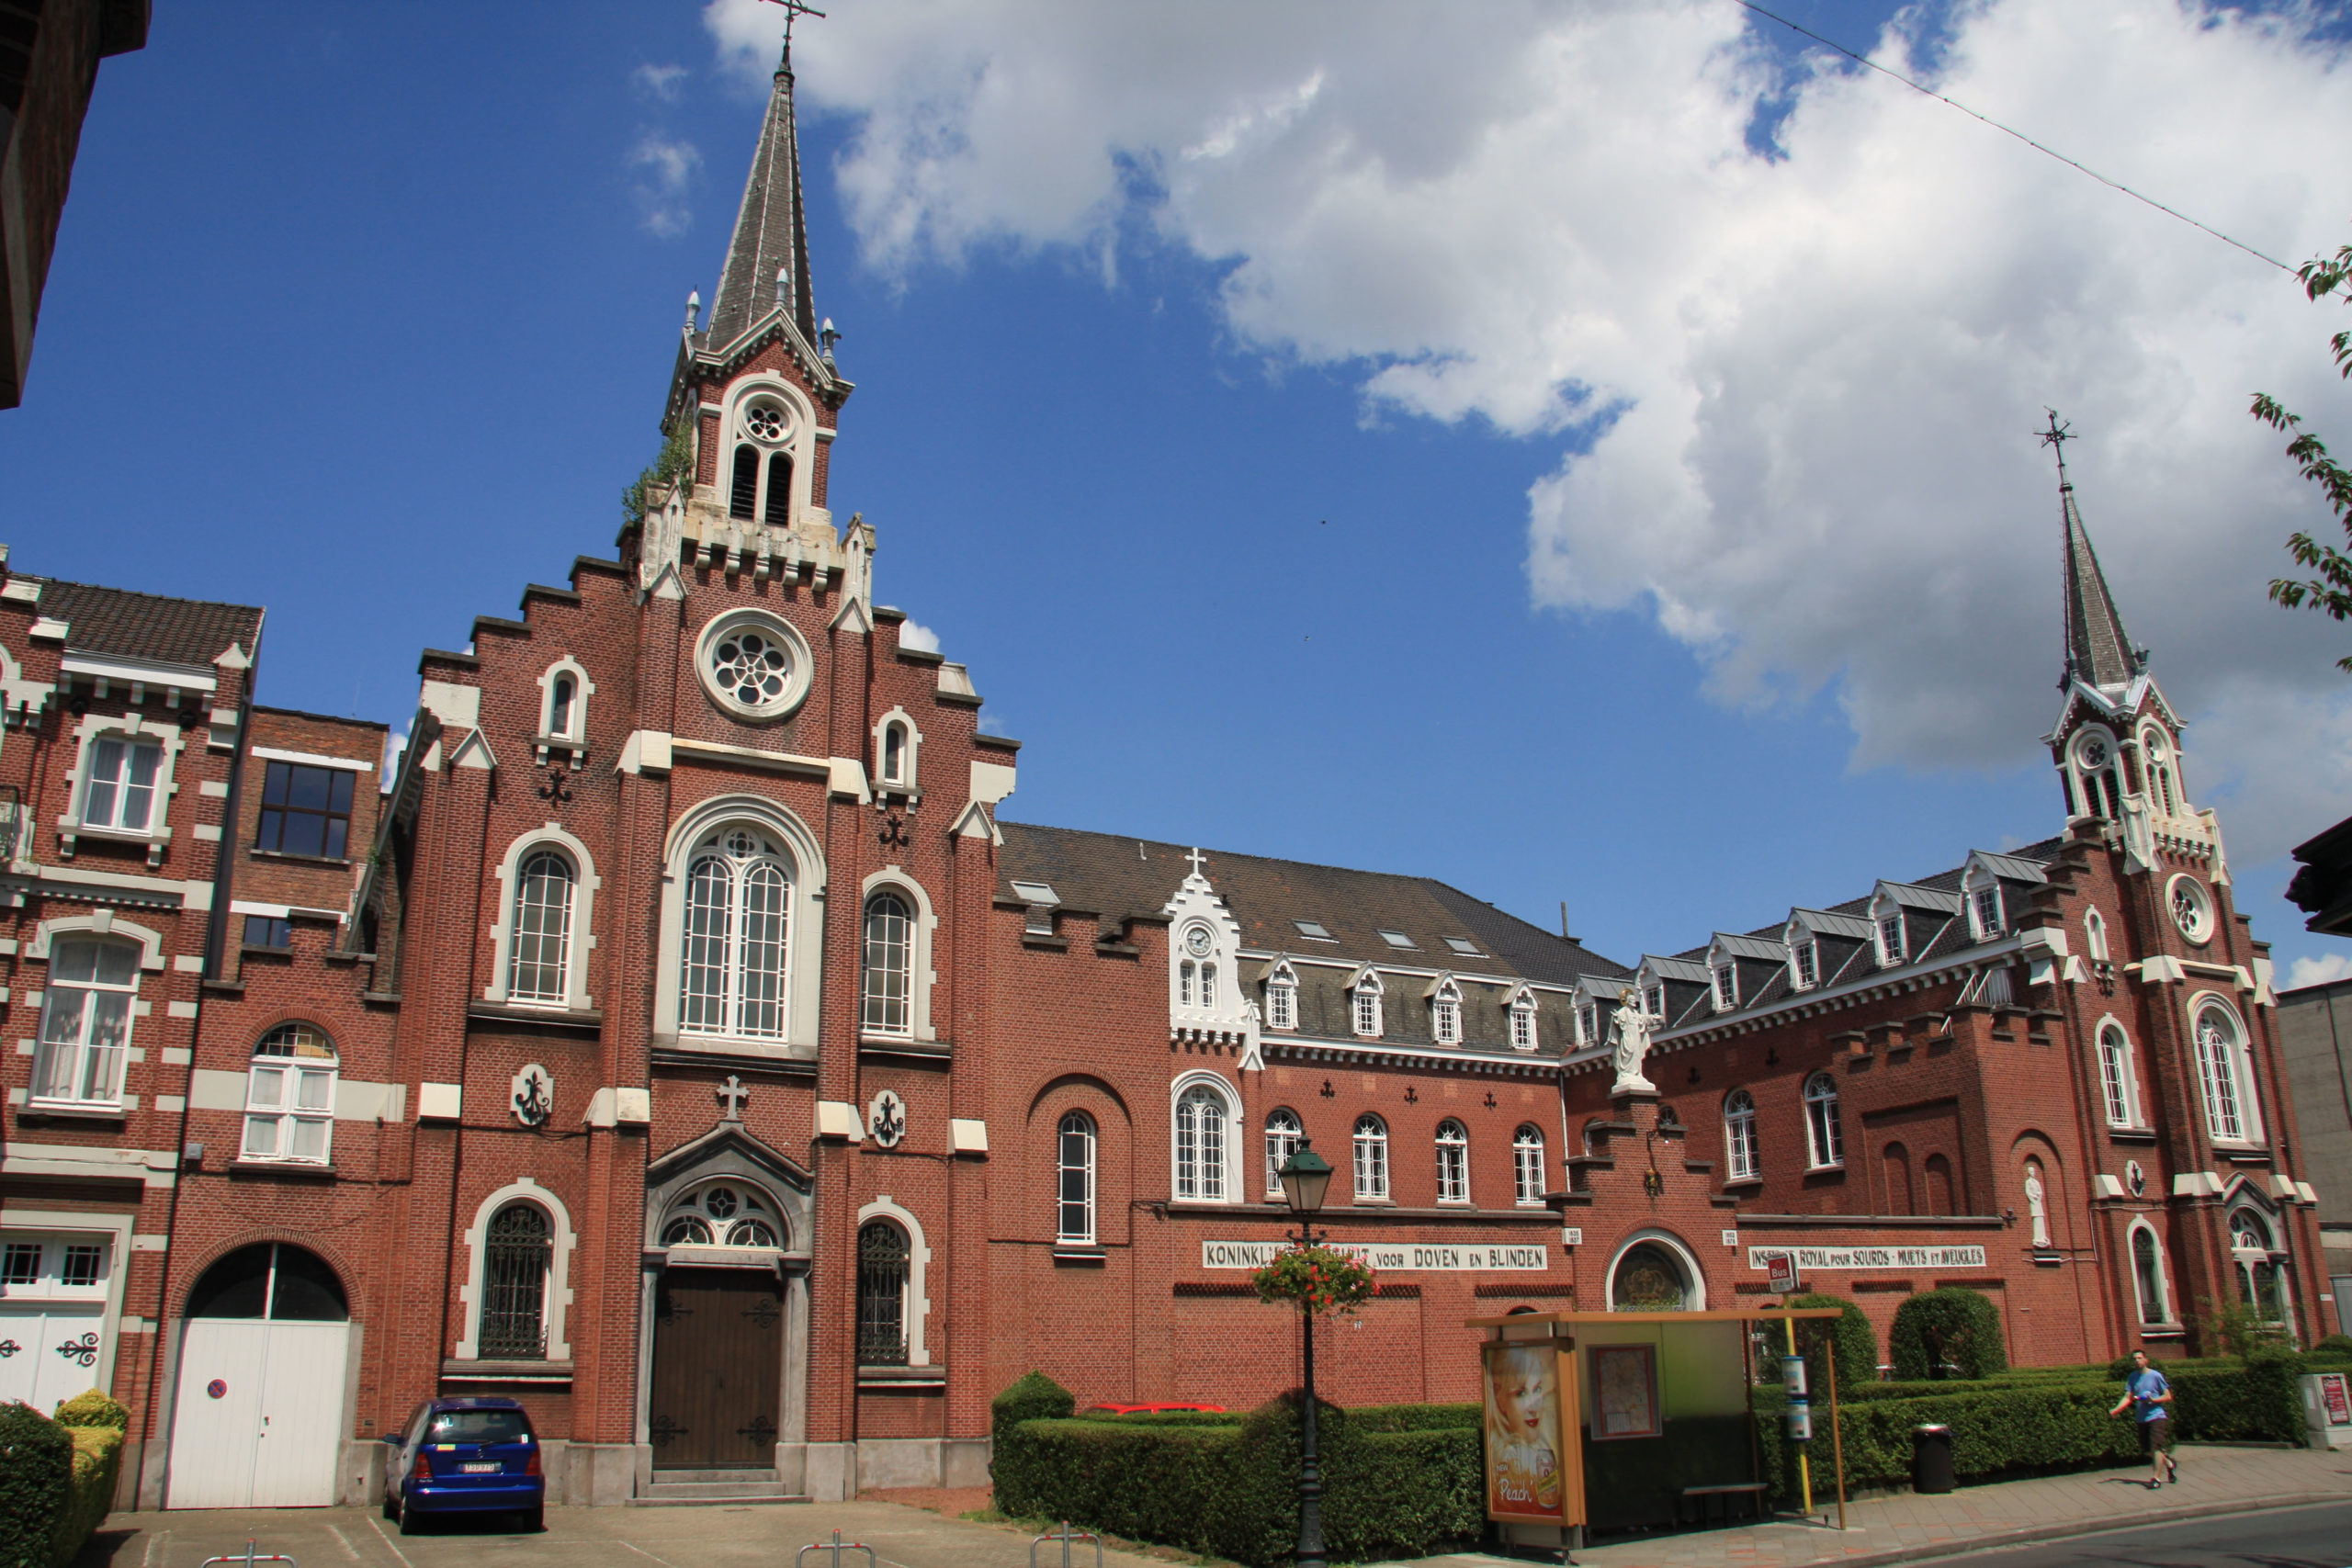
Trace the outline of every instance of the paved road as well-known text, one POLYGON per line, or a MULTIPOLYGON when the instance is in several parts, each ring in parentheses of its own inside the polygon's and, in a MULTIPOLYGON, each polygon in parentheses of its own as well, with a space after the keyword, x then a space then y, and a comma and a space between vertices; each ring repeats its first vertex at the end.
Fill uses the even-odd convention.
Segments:
POLYGON ((2107 1532, 2004 1551, 1972 1553, 1939 1560, 1958 1568, 2078 1568, 2089 1564, 2131 1564, 2149 1568, 2344 1568, 2352 1562, 2352 1503, 2339 1503, 2185 1520, 2170 1524, 2107 1532))

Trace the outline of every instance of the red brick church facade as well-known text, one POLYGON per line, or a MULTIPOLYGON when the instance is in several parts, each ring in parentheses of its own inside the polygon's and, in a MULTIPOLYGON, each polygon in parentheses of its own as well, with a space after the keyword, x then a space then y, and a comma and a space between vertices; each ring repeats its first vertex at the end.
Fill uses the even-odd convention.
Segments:
POLYGON ((407 744, 385 767, 386 728, 254 705, 263 613, 11 574, 0 587, 0 1010, 14 1024, 0 1135, 0 1394, 51 1403, 96 1382, 132 1408, 125 1495, 151 1507, 374 1500, 384 1435, 434 1393, 516 1394, 547 1437, 555 1499, 811 1495, 984 1479, 989 1396, 1040 1367, 1087 1400, 1260 1401, 1295 1376, 1293 1322, 1250 1294, 1247 1269, 1284 1229, 1269 1166, 1306 1136, 1340 1168, 1325 1219, 1336 1241, 1374 1249, 1384 1283, 1325 1364, 1340 1402, 1472 1396, 1471 1316, 1520 1305, 1721 1304, 1762 1292, 1766 1253, 1798 1249, 1813 1286, 1855 1296, 1884 1328, 1903 1294, 1957 1280, 1995 1296, 2018 1360, 2099 1359, 2143 1339, 2192 1346, 2215 1303, 2247 1301, 2308 1337, 2336 1329, 2273 1034, 2268 957, 2235 911, 2217 822, 2183 794, 2177 722, 2125 633, 2064 488, 2068 676, 2052 747, 2068 797, 2056 838, 1629 967, 1438 883, 1006 821, 1019 743, 984 732, 969 673, 901 637, 906 616, 875 602, 875 531, 829 509, 828 457, 849 393, 812 301, 788 69, 781 71, 709 321, 690 307, 666 414, 692 481, 656 489, 613 559, 582 558, 458 651, 427 650, 407 744))

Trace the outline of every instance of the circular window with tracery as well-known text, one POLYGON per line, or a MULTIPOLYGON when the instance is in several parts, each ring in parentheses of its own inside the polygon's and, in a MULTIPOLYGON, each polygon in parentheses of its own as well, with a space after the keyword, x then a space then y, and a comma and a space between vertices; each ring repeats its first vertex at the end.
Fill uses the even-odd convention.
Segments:
POLYGON ((752 435, 764 442, 776 443, 783 441, 789 428, 788 419, 782 406, 770 402, 757 402, 749 406, 744 412, 744 424, 752 435))
POLYGON ((763 612, 741 612, 715 620, 698 641, 698 673, 707 691, 724 707, 745 717, 766 719, 780 717, 797 709, 808 692, 811 659, 806 644, 785 622, 763 612))
POLYGON ((2212 925, 2212 904, 2204 888, 2191 876, 2181 873, 2174 877, 2169 892, 2170 911, 2177 926, 2190 941, 2201 943, 2211 936, 2212 925))
POLYGON ((693 1245, 777 1248, 781 1247, 781 1225, 763 1195, 750 1187, 723 1183, 702 1188, 679 1202, 661 1231, 662 1246, 693 1245))

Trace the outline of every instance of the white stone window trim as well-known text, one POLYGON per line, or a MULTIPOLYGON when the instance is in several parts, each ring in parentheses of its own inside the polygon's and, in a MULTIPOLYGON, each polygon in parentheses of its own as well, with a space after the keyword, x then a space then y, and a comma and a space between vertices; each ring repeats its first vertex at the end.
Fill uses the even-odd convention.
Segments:
POLYGON ((816 1049, 820 1032, 825 860, 816 837, 790 809, 760 796, 730 793, 695 804, 673 824, 663 857, 664 873, 658 925, 659 982, 652 1015, 655 1043, 673 1045, 679 1038, 680 988, 687 875, 697 846, 713 831, 734 821, 752 826, 783 842, 790 861, 785 1036, 782 1040, 698 1033, 691 1037, 696 1049, 773 1055, 792 1048, 816 1049))
POLYGON ((1711 976, 1710 991, 1714 1011, 1718 1014, 1736 1010, 1740 1001, 1737 964, 1736 959, 1726 955, 1717 957, 1709 964, 1711 976))
POLYGON ((1909 961, 1907 918, 1901 902, 1883 893, 1869 908, 1873 944, 1880 968, 1895 968, 1909 961), (1889 921, 1893 923, 1893 941, 1889 935, 1889 921))
POLYGON ((1296 972, 1287 959, 1277 960, 1269 972, 1264 984, 1267 998, 1266 1021, 1269 1028, 1290 1032, 1297 1030, 1299 984, 1296 972))
POLYGON ((1302 1118, 1291 1106, 1276 1106, 1267 1114, 1261 1139, 1267 1168, 1267 1196, 1270 1201, 1280 1201, 1283 1195, 1279 1178, 1280 1169, 1306 1138, 1302 1118))
POLYGON ((2090 817, 2120 821, 2122 809, 2121 745, 2117 736, 2105 725, 2086 725, 2071 739, 2065 754, 2077 817, 2090 817), (2104 764, 2094 765, 2088 759, 2088 752, 2098 744, 2103 743, 2107 756, 2104 764), (2098 789, 2092 787, 2095 776, 2100 779, 2098 789))
POLYGON ((1240 1094, 1222 1075, 1203 1068, 1183 1073, 1171 1081, 1169 1101, 1170 1117, 1168 1148, 1170 1195, 1181 1202, 1233 1203, 1247 1201, 1242 1171, 1240 1148, 1243 1109, 1240 1094), (1206 1089, 1221 1100, 1225 1114, 1225 1129, 1220 1150, 1221 1186, 1218 1197, 1180 1196, 1177 1109, 1189 1091, 1206 1089))
POLYGON ((1351 1191, 1355 1201, 1384 1204, 1392 1201, 1393 1178, 1389 1129, 1385 1118, 1374 1111, 1362 1112, 1351 1125, 1351 1191), (1367 1150, 1374 1156, 1367 1160, 1367 1150))
POLYGON ((877 892, 887 889, 908 898, 914 910, 910 953, 910 1011, 912 1040, 933 1043, 937 1037, 931 1015, 931 1002, 936 976, 933 969, 933 944, 937 920, 931 900, 920 882, 894 863, 867 875, 860 888, 858 935, 860 961, 859 1016, 863 1032, 864 933, 866 906, 877 892))
POLYGON ((559 1198, 527 1176, 486 1195, 478 1207, 472 1224, 460 1238, 467 1252, 467 1279, 460 1290, 464 1331, 452 1354, 456 1360, 478 1360, 487 1230, 493 1216, 511 1201, 526 1201, 540 1209, 550 1220, 553 1235, 543 1306, 548 1360, 571 1360, 572 1351, 565 1334, 567 1314, 574 1295, 569 1284, 571 1260, 576 1239, 567 1209, 559 1198))
POLYGON ((927 1324, 932 1305, 927 1294, 927 1273, 932 1256, 921 1223, 912 1213, 894 1201, 890 1194, 880 1194, 858 1210, 853 1233, 875 1219, 887 1219, 902 1228, 909 1241, 909 1270, 904 1305, 904 1321, 908 1337, 908 1366, 925 1367, 932 1365, 927 1340, 927 1324))
MULTIPOLYGON (((11 1206, 0 1213, 0 1243, 12 1233, 24 1231, 105 1237, 107 1244, 107 1281, 100 1325, 98 1359, 91 1369, 93 1388, 110 1390, 120 1334, 128 1261, 132 1246, 135 1214, 96 1212, 54 1211, 11 1206)), ((78 1297, 52 1297, 56 1300, 85 1300, 78 1297)))
POLYGON ((1843 1130, 1839 1113, 1840 1094, 1834 1077, 1826 1071, 1815 1071, 1804 1079, 1800 1093, 1805 1114, 1809 1171, 1843 1169, 1843 1130))
POLYGON ((1438 1178, 1436 1201, 1442 1206, 1471 1206, 1471 1190, 1469 1138, 1466 1127, 1458 1118, 1448 1117, 1440 1122, 1433 1135, 1438 1178))
POLYGON ((560 1005, 535 1000, 510 1004, 556 1011, 593 1010, 594 1004, 588 987, 589 956, 596 943, 592 919, 594 897, 601 884, 586 844, 551 820, 514 839, 495 874, 498 915, 491 931, 493 952, 490 983, 484 987, 483 1000, 497 1004, 509 1005, 515 906, 521 867, 533 849, 553 846, 571 858, 573 875, 571 934, 566 962, 565 997, 560 1005))
POLYGON ((1430 1014, 1432 1039, 1437 1044, 1460 1045, 1464 1038, 1463 1012, 1464 1001, 1460 986, 1451 974, 1440 976, 1427 992, 1430 1014))
POLYGON ((2166 818, 2189 814, 2180 787, 2177 743, 2160 725, 2151 720, 2140 727, 2135 738, 2140 758, 2143 796, 2154 812, 2166 818))
POLYGON ((1683 1267, 1690 1299, 1683 1310, 1692 1312, 1706 1311, 1706 1276, 1690 1248, 1674 1233, 1656 1228, 1644 1228, 1623 1238, 1611 1257, 1603 1275, 1604 1310, 1616 1311, 1613 1294, 1614 1283, 1618 1269, 1627 1253, 1645 1242, 1674 1255, 1683 1267))
POLYGON ((265 1031, 255 1043, 247 1064, 245 1102, 240 1123, 236 1158, 241 1162, 313 1168, 332 1166, 337 1099, 341 1088, 339 1046, 325 1029, 305 1019, 289 1019, 265 1031), (307 1028, 314 1032, 329 1049, 330 1055, 324 1060, 289 1055, 262 1056, 259 1047, 285 1028, 307 1028), (324 1110, 300 1111, 295 1105, 297 1074, 325 1072, 329 1081, 324 1110), (316 1122, 322 1127, 322 1153, 313 1156, 286 1153, 291 1122, 316 1122), (288 1097, 277 1105, 259 1105, 254 1093, 257 1071, 274 1067, 284 1073, 288 1097), (256 1117, 274 1118, 277 1123, 275 1152, 256 1155, 247 1147, 250 1122, 256 1117))
POLYGON ((694 653, 695 679, 707 698, 728 715, 750 723, 771 723, 788 718, 804 705, 813 685, 814 653, 803 635, 785 618, 763 608, 744 605, 715 615, 697 634, 694 653), (732 632, 752 627, 788 649, 789 668, 783 694, 771 704, 748 705, 718 684, 712 674, 712 653, 732 632))
POLYGON ((2174 1305, 2175 1291, 2171 1279, 2168 1254, 2162 1236, 2144 1216, 2135 1216, 2127 1226, 2123 1250, 2128 1273, 2132 1284, 2138 1314, 2133 1326, 2140 1329, 2172 1325, 2179 1321, 2174 1305), (2141 1289, 2135 1237, 2144 1232, 2152 1242, 2162 1314, 2152 1318, 2147 1313, 2148 1304, 2141 1289))
POLYGON ((159 723, 134 710, 120 716, 92 714, 84 716, 75 729, 76 750, 68 783, 68 810, 57 818, 61 852, 70 859, 77 838, 84 836, 146 845, 149 865, 158 865, 172 836, 170 818, 177 792, 176 763, 186 739, 175 723, 159 723), (161 750, 147 825, 142 830, 84 824, 91 766, 98 739, 122 738, 140 744, 155 743, 161 750))
POLYGON ((786 378, 773 372, 759 372, 741 378, 729 389, 722 425, 725 436, 721 446, 717 482, 722 500, 731 499, 734 455, 740 446, 750 444, 761 453, 751 520, 729 518, 736 527, 760 527, 768 513, 769 457, 779 450, 790 456, 792 490, 784 513, 789 524, 808 516, 813 504, 813 482, 817 444, 820 438, 815 409, 804 392, 786 378), (771 440, 752 431, 748 417, 752 407, 764 400, 783 405, 786 424, 782 440, 771 440))
POLYGON ((1515 1206, 1540 1209, 1544 1207, 1543 1193, 1547 1178, 1545 1140, 1541 1128, 1530 1122, 1523 1123, 1514 1131, 1512 1142, 1513 1175, 1515 1206))
POLYGON ((2206 1129, 2212 1143, 2224 1147, 2259 1147, 2267 1145, 2266 1120, 2263 1114, 2252 1052, 2252 1038, 2245 1019, 2230 998, 2215 990, 2200 990, 2185 998, 2185 1010, 2189 1025, 2191 1052, 2206 1129), (2232 1072, 2241 1131, 2234 1136, 2224 1136, 2218 1131, 2219 1121, 2207 1083, 2203 1045, 2199 1037, 2199 1026, 2209 1013, 2220 1015, 2229 1022, 2226 1063, 2232 1072))
POLYGON ((2136 1047, 2127 1025, 2111 1011, 2099 1016, 2091 1032, 2095 1071, 2098 1074, 2101 1120, 2111 1129, 2148 1131, 2137 1077, 2136 1047), (2110 1037, 2120 1043, 2116 1064, 2124 1120, 2117 1121, 2107 1092, 2107 1057, 2104 1044, 2110 1037))
POLYGON ((2084 922, 2087 954, 2094 964, 2103 964, 2110 961, 2106 922, 2100 911, 2094 906, 2086 909, 2084 922))
POLYGON ((584 670, 571 655, 565 655, 548 667, 536 682, 540 689, 540 706, 537 741, 543 759, 548 749, 558 745, 584 750, 588 700, 598 690, 584 670), (554 710, 557 680, 567 675, 573 681, 573 694, 567 721, 559 729, 554 710))
POLYGON ((1789 954, 1786 971, 1791 989, 1797 991, 1810 991, 1821 984, 1818 939, 1812 930, 1801 922, 1793 921, 1786 928, 1783 940, 1789 954))
POLYGON ((2217 905, 2211 894, 2199 879, 2189 873, 2175 873, 2167 881, 2164 897, 2164 908, 2186 940, 2200 947, 2209 944, 2218 931, 2217 905), (2192 907, 2193 918, 2185 919, 2180 916, 2183 904, 2192 907))
POLYGON ((1536 1049, 1540 1040, 1536 1000, 1531 987, 1522 981, 1509 993, 1505 1005, 1508 1016, 1509 1038, 1513 1050, 1530 1052, 1536 1049))
POLYGON ((1995 874, 1980 865, 1972 865, 1963 876, 1961 891, 1962 905, 1973 940, 1980 943, 1997 940, 2007 932, 2007 918, 2005 895, 1995 874), (1987 894, 1990 900, 1989 918, 1984 906, 1987 894))
POLYGON ((1367 967, 1359 971, 1351 979, 1347 988, 1350 996, 1351 1031, 1356 1037, 1370 1039, 1382 1038, 1384 1033, 1383 1010, 1385 987, 1376 970, 1367 967))
POLYGON ((1752 1092, 1739 1086, 1727 1092, 1723 1102, 1726 1181, 1756 1180, 1760 1176, 1760 1159, 1756 1130, 1757 1110, 1752 1092))
POLYGON ((59 936, 110 936, 137 943, 141 949, 140 967, 143 972, 159 973, 167 967, 160 934, 150 928, 119 918, 114 910, 101 908, 87 915, 57 917, 40 921, 23 954, 26 959, 48 963, 53 939, 59 936))
POLYGON ((911 715, 901 705, 891 708, 877 720, 873 728, 874 752, 874 778, 877 786, 905 793, 916 793, 920 787, 920 751, 923 738, 911 715), (886 769, 888 732, 895 724, 904 735, 899 775, 893 777, 886 769))
MULTIPOLYGON (((28 960, 49 963, 54 940, 59 937, 124 941, 135 943, 141 950, 139 975, 161 972, 164 966, 160 935, 149 928, 116 919, 114 910, 102 908, 86 916, 62 917, 39 922, 34 938, 22 955, 28 960)), ((109 1110, 135 1105, 126 1095, 129 1066, 141 1059, 136 1041, 139 1019, 151 1011, 151 1001, 140 996, 141 980, 134 976, 125 1020, 121 1062, 118 1065, 114 1093, 109 1099, 88 1100, 28 1097, 30 1109, 109 1110)), ((53 981, 44 981, 34 1022, 37 1057, 47 1046, 49 994, 59 988, 53 981)), ((26 1001, 34 999, 28 987, 26 1001)))

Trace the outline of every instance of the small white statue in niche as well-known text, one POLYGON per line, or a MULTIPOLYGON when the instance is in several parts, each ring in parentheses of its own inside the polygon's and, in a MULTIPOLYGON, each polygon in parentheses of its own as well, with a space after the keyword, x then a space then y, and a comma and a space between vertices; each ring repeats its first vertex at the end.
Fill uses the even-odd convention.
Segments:
POLYGON ((1650 1021, 1634 987, 1623 989, 1610 1028, 1616 1076, 1611 1094, 1657 1093, 1657 1087, 1643 1075, 1642 1066, 1649 1046, 1650 1021))
POLYGON ((2037 1161, 2028 1160, 2026 1167, 2024 1188, 2031 1225, 2031 1245, 2037 1249, 2047 1249, 2052 1245, 2049 1227, 2045 1189, 2041 1179, 2041 1168, 2037 1161))

